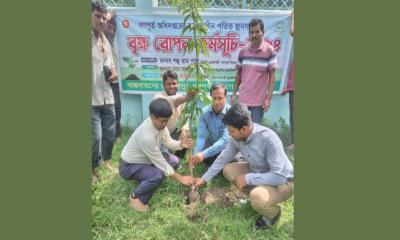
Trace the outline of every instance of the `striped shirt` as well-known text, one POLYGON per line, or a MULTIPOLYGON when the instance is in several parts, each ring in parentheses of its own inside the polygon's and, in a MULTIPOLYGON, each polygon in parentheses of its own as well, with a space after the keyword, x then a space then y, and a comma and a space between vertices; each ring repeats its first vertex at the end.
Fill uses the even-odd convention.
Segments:
POLYGON ((278 66, 276 54, 272 46, 268 42, 265 41, 261 43, 259 48, 254 51, 250 47, 250 43, 243 48, 239 53, 238 60, 237 69, 241 71, 241 79, 239 99, 241 102, 248 106, 261 106, 266 98, 268 93, 269 75, 269 70, 276 69, 278 66))

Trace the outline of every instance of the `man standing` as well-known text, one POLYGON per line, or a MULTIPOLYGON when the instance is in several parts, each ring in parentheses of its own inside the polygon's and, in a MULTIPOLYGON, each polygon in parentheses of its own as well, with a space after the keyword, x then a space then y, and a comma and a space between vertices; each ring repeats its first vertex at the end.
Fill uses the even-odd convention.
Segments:
POLYGON ((233 94, 231 100, 231 104, 235 103, 236 99, 237 91, 240 85, 240 90, 239 101, 247 106, 251 113, 252 121, 261 124, 265 112, 270 109, 275 79, 275 69, 278 67, 276 54, 272 46, 264 40, 264 24, 262 20, 254 17, 249 24, 249 32, 250 44, 247 44, 240 52, 238 57, 237 72, 233 89, 233 94))
POLYGON ((117 75, 112 57, 111 47, 103 33, 107 15, 107 8, 103 3, 97 2, 92 2, 91 27, 92 25, 92 179, 94 182, 98 180, 98 175, 96 170, 102 157, 104 161, 104 166, 109 169, 113 169, 110 163, 115 134, 115 122, 114 101, 112 91, 109 83, 117 79, 117 75))
POLYGON ((203 114, 198 121, 196 145, 194 149, 194 154, 189 162, 193 165, 199 162, 203 162, 209 166, 211 165, 225 147, 229 137, 226 125, 222 121, 223 118, 230 105, 226 103, 226 98, 227 90, 223 84, 213 84, 210 90, 210 94, 213 100, 212 106, 207 106, 203 108, 203 114))
MULTIPOLYGON (((121 116, 121 106, 120 95, 119 82, 117 78, 115 81, 111 81, 110 83, 112 90, 114 98, 115 113, 116 117, 115 132, 115 143, 120 143, 121 139, 120 140, 121 134, 120 122, 121 116)), ((114 43, 116 31, 116 22, 115 18, 116 14, 115 11, 108 13, 108 20, 107 18, 106 26, 104 32, 111 46, 112 54, 113 58, 116 68, 118 66, 116 50, 115 51, 114 43)))
MULTIPOLYGON (((294 150, 294 143, 295 139, 294 136, 295 132, 294 127, 294 90, 295 86, 294 81, 294 56, 291 61, 289 69, 288 82, 286 88, 282 91, 281 95, 286 95, 284 94, 289 93, 289 111, 290 127, 291 143, 287 148, 287 149, 292 150, 294 150)), ((291 16, 290 34, 294 39, 294 11, 292 11, 291 16)))
POLYGON ((191 185, 193 179, 189 176, 183 176, 174 171, 179 167, 179 159, 173 155, 168 153, 162 152, 160 148, 162 144, 170 149, 175 150, 192 147, 194 142, 189 138, 184 138, 180 141, 176 141, 171 138, 167 126, 168 121, 172 114, 172 110, 166 99, 155 99, 150 103, 149 108, 150 115, 134 132, 122 150, 119 168, 120 176, 126 180, 138 180, 139 184, 132 192, 130 198, 132 207, 138 211, 145 212, 150 209, 148 203, 156 190, 161 184, 165 176, 170 176, 179 182, 185 185, 191 185))
POLYGON ((204 175, 195 180, 195 186, 199 186, 210 180, 223 169, 223 173, 226 179, 234 183, 250 195, 250 202, 253 209, 262 215, 255 223, 256 229, 266 229, 273 225, 279 218, 281 212, 280 208, 277 204, 290 198, 293 194, 294 189, 293 176, 294 178, 293 166, 284 151, 283 144, 277 135, 271 130, 256 123, 252 123, 247 107, 243 104, 239 103, 232 106, 225 115, 223 121, 227 126, 229 133, 232 138, 229 139, 226 147, 204 175), (239 151, 244 157, 244 162, 229 163, 239 151))

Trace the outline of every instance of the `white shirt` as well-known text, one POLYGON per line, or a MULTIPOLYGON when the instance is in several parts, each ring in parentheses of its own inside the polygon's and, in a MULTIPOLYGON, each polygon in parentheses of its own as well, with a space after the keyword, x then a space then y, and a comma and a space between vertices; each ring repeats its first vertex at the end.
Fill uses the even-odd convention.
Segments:
POLYGON ((154 165, 158 168, 163 171, 166 176, 173 175, 175 171, 168 163, 163 156, 160 149, 161 144, 172 150, 181 150, 180 141, 176 141, 171 138, 167 127, 160 131, 156 129, 153 124, 149 116, 134 132, 131 136, 127 143, 122 150, 121 157, 125 162, 130 163, 140 163, 145 164, 154 165))
POLYGON ((112 90, 109 82, 106 81, 103 70, 103 66, 106 65, 110 68, 114 68, 114 64, 111 47, 108 41, 102 32, 100 34, 104 43, 104 52, 102 53, 97 43, 97 39, 92 30, 92 106, 100 106, 106 104, 114 104, 114 100, 112 90))
MULTIPOLYGON (((154 99, 161 98, 166 99, 170 105, 173 112, 168 122, 167 127, 170 133, 174 132, 175 131, 177 127, 177 123, 180 117, 185 104, 181 104, 177 107, 175 107, 175 101, 180 97, 182 97, 182 95, 178 93, 176 95, 168 96, 166 92, 164 91, 165 92, 157 93, 155 94, 154 99)), ((188 124, 187 123, 181 128, 185 129, 188 129, 188 124)))

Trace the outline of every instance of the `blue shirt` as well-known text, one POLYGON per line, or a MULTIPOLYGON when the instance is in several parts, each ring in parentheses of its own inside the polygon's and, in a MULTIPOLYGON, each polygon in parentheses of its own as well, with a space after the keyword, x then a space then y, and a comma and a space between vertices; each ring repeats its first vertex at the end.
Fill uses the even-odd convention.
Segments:
POLYGON ((277 134, 270 129, 253 122, 253 128, 251 133, 245 141, 237 141, 230 137, 225 148, 215 161, 209 168, 207 172, 203 175, 203 179, 208 182, 217 174, 222 170, 224 166, 232 160, 236 154, 240 151, 243 156, 245 161, 249 164, 250 172, 245 175, 247 185, 268 185, 275 186, 283 184, 286 182, 287 178, 293 178, 294 175, 293 166, 291 162, 284 151, 283 145, 277 134))
POLYGON ((207 106, 203 108, 203 115, 198 119, 197 138, 196 145, 194 149, 194 154, 202 151, 205 158, 211 157, 219 153, 224 149, 229 138, 228 131, 226 125, 222 121, 223 118, 226 112, 230 107, 230 104, 226 104, 222 110, 219 114, 216 114, 211 106, 207 106), (203 150, 206 146, 206 138, 211 146, 203 150), (207 132, 208 134, 208 140, 207 137, 207 132))

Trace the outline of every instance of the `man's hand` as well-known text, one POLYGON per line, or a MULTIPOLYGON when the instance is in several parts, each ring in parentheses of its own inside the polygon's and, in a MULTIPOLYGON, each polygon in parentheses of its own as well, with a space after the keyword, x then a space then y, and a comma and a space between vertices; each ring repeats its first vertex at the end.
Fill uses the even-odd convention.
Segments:
POLYGON ((110 70, 111 72, 111 74, 110 77, 106 80, 110 82, 117 80, 118 79, 118 75, 117 72, 115 68, 111 68, 110 70))
POLYGON ((193 140, 189 137, 183 137, 180 143, 180 146, 183 148, 192 148, 194 144, 193 145, 193 140))
POLYGON ((230 101, 231 105, 235 104, 237 95, 235 93, 233 96, 232 94, 230 101))
POLYGON ((193 178, 190 176, 182 176, 177 180, 184 185, 189 186, 193 184, 193 178))
POLYGON ((271 100, 267 98, 267 99, 264 100, 262 107, 263 111, 265 112, 269 110, 271 105, 271 100))
POLYGON ((190 138, 190 132, 186 129, 182 129, 179 137, 179 140, 181 140, 185 138, 190 138))
POLYGON ((237 176, 236 183, 237 187, 242 188, 246 186, 247 185, 244 173, 242 176, 241 174, 238 178, 237 176))
POLYGON ((204 159, 204 154, 200 152, 191 157, 190 162, 189 161, 190 166, 193 166, 198 163, 203 161, 204 159))
POLYGON ((192 99, 196 94, 196 91, 195 90, 191 90, 189 91, 188 91, 186 96, 187 96, 188 99, 192 99))
POLYGON ((196 188, 204 184, 205 182, 203 178, 201 177, 199 178, 195 178, 194 180, 194 184, 195 188, 196 188))

